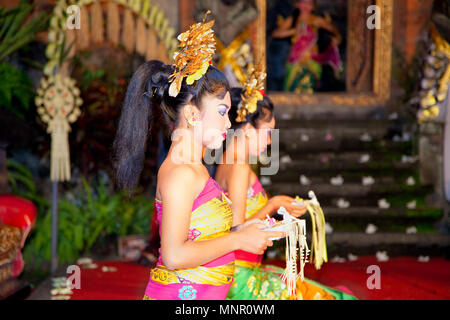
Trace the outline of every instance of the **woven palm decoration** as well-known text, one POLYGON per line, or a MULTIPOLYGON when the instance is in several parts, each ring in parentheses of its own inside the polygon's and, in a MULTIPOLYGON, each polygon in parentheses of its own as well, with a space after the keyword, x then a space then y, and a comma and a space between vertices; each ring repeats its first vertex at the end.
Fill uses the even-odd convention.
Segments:
POLYGON ((296 284, 299 278, 303 281, 304 277, 304 267, 308 260, 309 250, 306 239, 306 227, 305 220, 295 218, 288 213, 284 207, 280 207, 277 213, 283 216, 283 221, 277 225, 282 226, 282 230, 286 233, 286 267, 282 275, 282 280, 286 282, 289 297, 290 296, 296 296, 296 284), (297 270, 297 261, 299 258, 299 267, 297 270))
POLYGON ((310 215, 312 226, 311 256, 311 263, 315 262, 314 263, 316 270, 320 269, 323 263, 328 261, 327 252, 326 242, 325 225, 325 219, 323 211, 318 201, 316 196, 313 191, 309 191, 308 195, 310 198, 310 200, 304 200, 297 196, 296 199, 296 203, 301 203, 305 204, 310 215))

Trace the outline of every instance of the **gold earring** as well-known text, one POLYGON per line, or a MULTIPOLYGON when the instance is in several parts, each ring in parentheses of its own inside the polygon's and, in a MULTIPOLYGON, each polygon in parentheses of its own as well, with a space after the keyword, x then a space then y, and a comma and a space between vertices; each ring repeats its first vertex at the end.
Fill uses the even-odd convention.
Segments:
POLYGON ((188 121, 188 125, 189 129, 191 127, 195 127, 197 123, 197 120, 193 117, 189 119, 188 121))

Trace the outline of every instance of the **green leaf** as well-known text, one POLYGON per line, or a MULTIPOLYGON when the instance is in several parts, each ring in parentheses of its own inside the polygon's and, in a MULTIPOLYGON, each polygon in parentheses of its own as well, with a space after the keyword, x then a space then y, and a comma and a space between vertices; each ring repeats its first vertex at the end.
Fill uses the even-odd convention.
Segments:
POLYGON ((28 189, 29 190, 34 192, 36 191, 36 187, 33 180, 26 177, 22 175, 12 172, 8 172, 8 176, 12 177, 16 182, 20 182, 25 185, 28 189))
POLYGON ((74 234, 75 238, 74 239, 74 243, 75 245, 78 250, 82 250, 83 248, 84 243, 83 240, 83 229, 81 225, 75 225, 74 228, 74 234))
POLYGON ((27 22, 27 19, 34 7, 25 1, 21 0, 18 6, 10 10, 2 9, 0 21, 0 61, 4 60, 9 55, 35 39, 35 34, 46 28, 48 21, 48 14, 43 12, 27 22))
POLYGON ((10 159, 8 159, 7 162, 7 166, 8 170, 13 170, 18 172, 24 176, 29 178, 31 179, 33 178, 32 174, 25 166, 14 160, 10 159))

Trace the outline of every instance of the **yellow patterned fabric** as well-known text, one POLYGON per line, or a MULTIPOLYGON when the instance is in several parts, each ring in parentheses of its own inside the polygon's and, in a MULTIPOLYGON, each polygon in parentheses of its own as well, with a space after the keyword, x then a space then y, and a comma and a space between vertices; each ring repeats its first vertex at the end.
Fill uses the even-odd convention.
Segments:
POLYGON ((253 262, 244 260, 240 260, 238 259, 236 260, 235 261, 235 272, 237 272, 237 267, 249 268, 251 269, 257 267, 262 263, 260 262, 253 262))
MULTIPOLYGON (((261 192, 246 198, 246 211, 245 218, 248 219, 258 212, 260 210, 267 204, 268 200, 267 195, 263 192, 261 192)), ((249 191, 250 193, 250 188, 249 191)))
MULTIPOLYGON (((214 198, 202 204, 192 212, 189 233, 189 239, 193 241, 202 241, 217 238, 222 236, 228 234, 232 223, 232 212, 229 206, 228 198, 222 193, 222 200, 214 198)), ((221 285, 233 282, 234 265, 234 261, 223 265, 212 267, 199 266, 194 268, 169 270, 162 263, 151 270, 151 279, 156 282, 163 284, 184 283, 194 283, 216 285, 221 285)))

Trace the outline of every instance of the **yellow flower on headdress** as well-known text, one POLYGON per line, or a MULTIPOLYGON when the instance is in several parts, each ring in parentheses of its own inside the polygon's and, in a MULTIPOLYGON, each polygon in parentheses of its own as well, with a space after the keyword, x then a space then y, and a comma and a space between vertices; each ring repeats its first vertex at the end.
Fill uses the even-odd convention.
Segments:
POLYGON ((178 36, 180 50, 174 54, 174 64, 175 70, 168 80, 172 82, 169 88, 169 95, 173 97, 177 96, 181 88, 183 78, 186 77, 186 84, 191 85, 202 77, 207 71, 209 67, 211 59, 215 52, 215 44, 214 33, 212 29, 215 20, 205 23, 206 17, 210 12, 209 10, 205 16, 203 22, 192 25, 189 30, 183 33, 178 36))
POLYGON ((199 80, 207 71, 209 67, 209 61, 208 61, 204 63, 203 63, 202 67, 193 74, 188 76, 186 79, 186 83, 191 86, 194 82, 195 81, 199 80))
POLYGON ((258 101, 263 100, 263 94, 260 92, 264 90, 264 81, 266 77, 266 73, 259 69, 251 68, 249 71, 249 75, 247 80, 244 85, 244 94, 241 96, 242 100, 239 107, 237 114, 236 122, 241 122, 245 121, 246 116, 256 111, 258 101))

